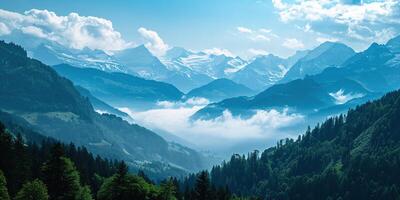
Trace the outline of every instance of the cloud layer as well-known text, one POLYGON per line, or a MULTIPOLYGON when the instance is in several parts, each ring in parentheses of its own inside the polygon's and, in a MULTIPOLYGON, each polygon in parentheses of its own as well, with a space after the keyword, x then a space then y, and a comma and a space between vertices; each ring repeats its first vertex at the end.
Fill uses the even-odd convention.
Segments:
POLYGON ((254 115, 248 118, 242 118, 237 116, 233 116, 229 111, 225 111, 222 116, 212 120, 197 120, 193 121, 189 119, 194 113, 206 105, 204 99, 198 99, 196 100, 189 100, 185 103, 163 102, 158 105, 165 106, 155 109, 135 112, 127 108, 120 108, 125 112, 129 113, 136 122, 151 129, 162 130, 172 133, 204 149, 210 149, 223 148, 227 146, 233 146, 244 141, 258 141, 263 139, 273 141, 289 136, 287 131, 280 131, 280 129, 287 128, 291 126, 295 126, 299 123, 303 121, 303 116, 298 114, 289 114, 286 110, 282 111, 272 110, 257 110, 254 115))
POLYGON ((92 49, 98 49, 107 51, 114 50, 119 50, 124 48, 129 44, 123 40, 120 33, 114 29, 111 21, 101 18, 90 16, 81 16, 76 13, 71 13, 66 16, 59 16, 55 13, 47 10, 32 9, 21 14, 0 9, 0 35, 6 35, 18 32, 39 38, 49 40, 74 49, 82 49, 86 47, 92 49))
POLYGON ((323 0, 321 1, 313 0, 301 0, 289 3, 284 2, 281 0, 272 0, 273 5, 278 11, 280 18, 283 22, 303 22, 305 28, 304 32, 314 31, 318 33, 325 34, 332 36, 346 38, 354 39, 362 41, 373 41, 384 42, 395 35, 399 30, 400 20, 400 2, 397 0, 390 0, 382 1, 378 0, 364 1, 323 0))
POLYGON ((300 49, 304 48, 304 46, 303 42, 297 39, 293 38, 288 38, 286 39, 285 39, 282 45, 287 48, 292 49, 300 49))

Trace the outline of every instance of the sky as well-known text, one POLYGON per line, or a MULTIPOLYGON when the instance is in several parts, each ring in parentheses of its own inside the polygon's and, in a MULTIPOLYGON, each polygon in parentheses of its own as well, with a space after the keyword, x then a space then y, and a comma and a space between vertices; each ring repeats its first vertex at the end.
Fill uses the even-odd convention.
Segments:
POLYGON ((64 0, 43 0, 39 1, 19 0, 1 0, 0 5, 0 36, 20 32, 55 41, 67 46, 80 49, 85 47, 109 51, 131 47, 144 43, 154 54, 161 56, 171 47, 177 46, 196 51, 207 50, 236 56, 249 57, 256 55, 272 53, 284 57, 291 55, 296 51, 313 48, 325 41, 337 41, 345 43, 358 51, 364 50, 373 42, 383 43, 400 33, 400 0, 372 0, 367 1, 351 0, 298 0, 294 1, 282 0, 158 0, 113 1, 93 0, 70 1, 64 0))

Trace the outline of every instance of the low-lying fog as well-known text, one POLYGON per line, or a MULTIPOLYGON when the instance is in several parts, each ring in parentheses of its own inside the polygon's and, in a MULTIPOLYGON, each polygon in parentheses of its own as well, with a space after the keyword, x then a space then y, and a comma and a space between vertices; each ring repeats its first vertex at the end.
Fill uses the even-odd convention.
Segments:
POLYGON ((127 113, 133 118, 136 123, 155 131, 167 139, 172 140, 202 151, 210 151, 227 157, 233 153, 243 153, 257 149, 262 150, 275 144, 280 139, 291 137, 295 137, 304 131, 304 116, 300 114, 290 114, 285 110, 281 111, 273 110, 257 110, 254 115, 245 119, 238 116, 233 116, 229 111, 225 111, 223 115, 215 119, 209 120, 189 120, 194 113, 208 104, 208 100, 201 98, 194 98, 183 102, 169 102, 165 101, 159 102, 155 108, 143 111, 139 111, 128 107, 120 107, 119 109, 127 113))

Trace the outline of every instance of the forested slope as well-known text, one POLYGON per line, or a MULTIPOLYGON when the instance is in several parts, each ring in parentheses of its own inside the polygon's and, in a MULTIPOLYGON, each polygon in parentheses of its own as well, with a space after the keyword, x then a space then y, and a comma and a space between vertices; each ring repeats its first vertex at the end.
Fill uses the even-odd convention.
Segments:
POLYGON ((228 186, 234 193, 260 197, 266 199, 398 199, 400 195, 400 138, 400 90, 386 94, 382 99, 367 103, 349 111, 346 115, 342 115, 328 119, 323 123, 308 131, 296 140, 288 139, 278 142, 277 146, 266 150, 260 154, 256 152, 251 153, 247 156, 235 155, 227 162, 213 168, 210 174, 212 183, 218 186, 228 186))

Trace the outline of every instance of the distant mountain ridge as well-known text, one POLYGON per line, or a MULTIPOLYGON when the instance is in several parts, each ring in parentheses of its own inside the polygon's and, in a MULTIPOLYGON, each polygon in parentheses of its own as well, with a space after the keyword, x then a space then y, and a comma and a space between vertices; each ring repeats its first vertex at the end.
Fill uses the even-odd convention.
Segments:
POLYGON ((172 85, 162 82, 152 80, 148 80, 127 74, 115 72, 105 72, 97 69, 89 68, 79 68, 64 64, 53 66, 53 67, 60 75, 72 80, 75 84, 83 87, 90 91, 96 97, 112 105, 123 106, 131 105, 136 103, 147 104, 155 103, 159 101, 177 101, 181 99, 184 94, 172 85))
POLYGON ((245 85, 255 90, 261 90, 266 88, 274 84, 278 81, 282 79, 290 67, 285 59, 269 54, 270 55, 256 57, 253 61, 232 75, 232 79, 237 82, 245 85))
POLYGON ((331 42, 325 42, 320 45, 316 48, 310 51, 302 58, 297 61, 288 71, 280 82, 280 83, 284 83, 292 80, 299 79, 303 78, 308 75, 313 75, 317 74, 321 72, 325 69, 329 67, 338 67, 349 58, 353 56, 355 53, 353 49, 341 43, 331 42))
POLYGON ((214 102, 229 98, 241 96, 250 96, 256 93, 254 91, 243 85, 239 84, 236 83, 228 79, 218 79, 198 88, 193 89, 189 93, 185 95, 187 99, 188 98, 197 97, 201 97, 205 98, 214 102))

